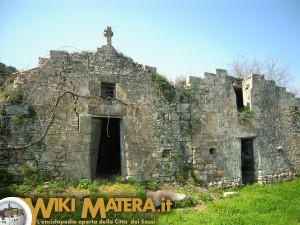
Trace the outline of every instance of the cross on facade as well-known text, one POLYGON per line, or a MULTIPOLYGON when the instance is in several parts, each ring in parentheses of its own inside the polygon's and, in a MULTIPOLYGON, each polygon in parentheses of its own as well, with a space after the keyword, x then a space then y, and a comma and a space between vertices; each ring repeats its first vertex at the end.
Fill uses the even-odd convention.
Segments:
POLYGON ((104 31, 103 36, 106 37, 106 44, 110 46, 112 45, 112 43, 111 39, 113 35, 113 33, 111 29, 111 27, 107 26, 105 30, 104 31))

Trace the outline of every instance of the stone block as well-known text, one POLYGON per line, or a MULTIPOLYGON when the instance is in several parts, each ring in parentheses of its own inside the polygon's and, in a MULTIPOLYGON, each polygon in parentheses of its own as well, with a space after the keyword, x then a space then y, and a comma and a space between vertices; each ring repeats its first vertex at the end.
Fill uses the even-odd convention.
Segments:
POLYGON ((181 131, 180 124, 178 121, 172 121, 172 133, 173 135, 176 134, 174 135, 180 134, 181 131))
POLYGON ((79 130, 80 134, 91 134, 91 116, 80 116, 79 121, 79 130))
POLYGON ((6 108, 8 114, 19 115, 28 115, 28 111, 27 111, 18 105, 7 105, 6 108))
POLYGON ((68 164, 73 163, 81 162, 82 160, 82 153, 80 152, 75 152, 77 153, 73 152, 68 152, 70 153, 66 154, 66 160, 68 164))
POLYGON ((47 151, 43 153, 41 159, 41 161, 46 162, 48 162, 55 161, 57 157, 57 153, 56 153, 52 151, 47 151))
POLYGON ((202 79, 199 77, 191 76, 187 76, 186 79, 186 83, 187 85, 191 85, 195 83, 197 83, 202 79))
POLYGON ((223 69, 216 69, 218 68, 215 69, 216 75, 221 76, 228 76, 227 70, 223 69))
POLYGON ((179 120, 179 117, 177 113, 171 113, 169 116, 169 120, 173 121, 174 120, 179 120))
POLYGON ((182 103, 180 104, 181 103, 177 104, 177 113, 187 113, 189 109, 190 104, 186 103, 182 103))

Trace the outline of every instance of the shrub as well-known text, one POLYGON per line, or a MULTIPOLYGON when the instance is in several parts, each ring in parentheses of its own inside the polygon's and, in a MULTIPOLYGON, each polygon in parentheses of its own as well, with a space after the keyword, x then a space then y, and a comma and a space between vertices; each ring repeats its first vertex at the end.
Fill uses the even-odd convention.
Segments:
POLYGON ((17 91, 12 91, 8 97, 7 96, 6 102, 12 104, 18 104, 22 103, 23 99, 23 94, 21 92, 17 91))
POLYGON ((22 175, 23 179, 23 183, 24 185, 28 185, 32 187, 34 187, 41 184, 45 181, 49 180, 50 179, 49 175, 45 174, 46 173, 42 173, 36 168, 32 168, 27 165, 28 164, 23 164, 21 167, 22 175))
POLYGON ((170 102, 173 100, 174 100, 175 96, 176 96, 175 89, 171 83, 167 80, 167 78, 162 75, 157 74, 153 74, 151 78, 154 83, 161 91, 166 99, 170 102))
POLYGON ((93 184, 89 185, 88 190, 89 188, 90 195, 95 195, 99 194, 99 188, 97 184, 98 183, 91 183, 93 184))
POLYGON ((174 204, 173 204, 175 208, 183 208, 192 207, 196 205, 197 203, 197 202, 193 197, 189 196, 186 197, 186 198, 180 201, 175 201, 174 204))
POLYGON ((7 115, 7 111, 5 107, 4 107, 0 109, 0 116, 6 116, 7 115))
POLYGON ((211 197, 212 196, 207 193, 203 193, 200 198, 202 201, 208 203, 208 202, 212 202, 213 200, 213 198, 211 197))
POLYGON ((145 188, 151 191, 156 191, 158 190, 160 186, 159 182, 153 179, 149 180, 144 182, 145 188))
POLYGON ((32 186, 31 186, 27 184, 22 184, 18 186, 18 191, 22 193, 20 194, 27 194, 31 192, 32 186))
POLYGON ((42 185, 37 185, 35 189, 36 192, 41 193, 44 191, 44 186, 42 185))
POLYGON ((16 196, 14 188, 11 187, 13 186, 8 186, 10 187, 0 187, 0 199, 13 196, 16 196))
POLYGON ((254 111, 248 107, 246 107, 242 109, 241 116, 242 121, 247 122, 247 123, 251 121, 249 120, 251 113, 252 115, 254 111))
POLYGON ((0 187, 5 187, 11 184, 13 180, 14 176, 13 174, 9 172, 6 168, 0 167, 0 187))
POLYGON ((53 192, 54 193, 60 193, 64 191, 65 189, 65 185, 66 185, 64 181, 56 181, 52 183, 49 185, 49 190, 53 192))
POLYGON ((91 185, 91 182, 87 179, 83 179, 81 180, 80 180, 77 186, 78 189, 88 189, 89 185, 91 185))

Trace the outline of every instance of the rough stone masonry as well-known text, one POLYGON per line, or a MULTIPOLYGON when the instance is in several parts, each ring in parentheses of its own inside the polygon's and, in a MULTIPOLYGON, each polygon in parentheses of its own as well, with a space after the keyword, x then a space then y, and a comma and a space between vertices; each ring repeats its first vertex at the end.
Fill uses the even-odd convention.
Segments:
POLYGON ((184 86, 172 85, 156 72, 156 68, 142 65, 116 51, 112 45, 113 33, 110 26, 103 32, 107 43, 93 52, 82 52, 50 51, 50 58, 39 58, 39 67, 26 71, 17 73, 13 85, 13 93, 22 95, 22 101, 4 102, 0 104, 1 114, 0 164, 16 174, 20 173, 20 165, 24 163, 50 173, 56 179, 70 178, 75 179, 106 177, 118 174, 143 180, 175 181, 185 176, 191 172, 200 179, 207 181, 210 186, 230 187, 257 181, 262 184, 278 181, 284 181, 293 178, 300 167, 300 100, 284 88, 275 85, 274 81, 267 80, 261 75, 251 74, 245 79, 229 76, 226 70, 216 69, 216 73, 205 73, 203 77, 188 77, 184 86))

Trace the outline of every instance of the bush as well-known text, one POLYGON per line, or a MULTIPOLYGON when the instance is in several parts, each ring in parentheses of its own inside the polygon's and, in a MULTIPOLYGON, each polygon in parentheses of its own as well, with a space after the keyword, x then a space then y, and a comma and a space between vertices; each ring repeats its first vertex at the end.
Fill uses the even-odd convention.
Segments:
POLYGON ((212 202, 213 200, 213 199, 210 194, 206 193, 203 193, 200 198, 202 201, 208 203, 208 202, 212 202))
POLYGON ((41 173, 38 169, 29 167, 28 165, 24 164, 21 167, 22 175, 23 179, 23 183, 24 185, 28 185, 32 187, 34 187, 41 184, 45 181, 49 180, 50 179, 49 175, 44 174, 46 173, 41 173))
POLYGON ((12 91, 6 100, 7 103, 14 104, 18 104, 22 103, 23 99, 23 94, 21 92, 17 91, 12 91))
POLYGON ((9 172, 6 168, 0 167, 0 187, 5 187, 11 184, 13 180, 14 176, 13 174, 9 172))
POLYGON ((24 194, 29 194, 31 192, 32 188, 33 187, 27 184, 22 184, 18 186, 18 191, 21 192, 22 196, 24 194))
POLYGON ((95 195, 99 194, 99 188, 98 184, 94 182, 94 184, 93 182, 90 186, 89 184, 89 191, 90 195, 95 195))
POLYGON ((78 189, 88 189, 89 185, 91 185, 91 182, 87 179, 83 179, 81 180, 80 180, 77 186, 78 189))
POLYGON ((167 78, 162 75, 158 74, 153 74, 151 78, 154 83, 161 91, 166 99, 170 102, 176 97, 176 95, 174 87, 167 79, 167 78))
POLYGON ((183 208, 192 207, 196 205, 197 203, 197 202, 193 197, 189 196, 186 197, 186 198, 180 201, 175 201, 174 204, 173 204, 175 208, 183 208))
POLYGON ((66 187, 66 183, 63 181, 56 181, 52 183, 49 186, 49 190, 53 192, 54 193, 60 193, 64 191, 66 187))
POLYGON ((153 191, 157 191, 160 187, 160 183, 157 181, 153 179, 147 181, 146 182, 145 180, 144 185, 147 190, 153 191))
POLYGON ((11 187, 13 186, 8 186, 10 187, 0 187, 0 199, 8 197, 16 196, 14 188, 11 187))
POLYGON ((242 109, 241 116, 242 121, 249 123, 250 122, 250 118, 251 116, 254 112, 253 110, 248 107, 246 107, 242 109))
POLYGON ((37 185, 35 189, 36 192, 41 193, 44 191, 44 186, 42 185, 37 185))
POLYGON ((0 109, 0 116, 6 116, 7 115, 7 111, 5 107, 4 107, 0 109))

